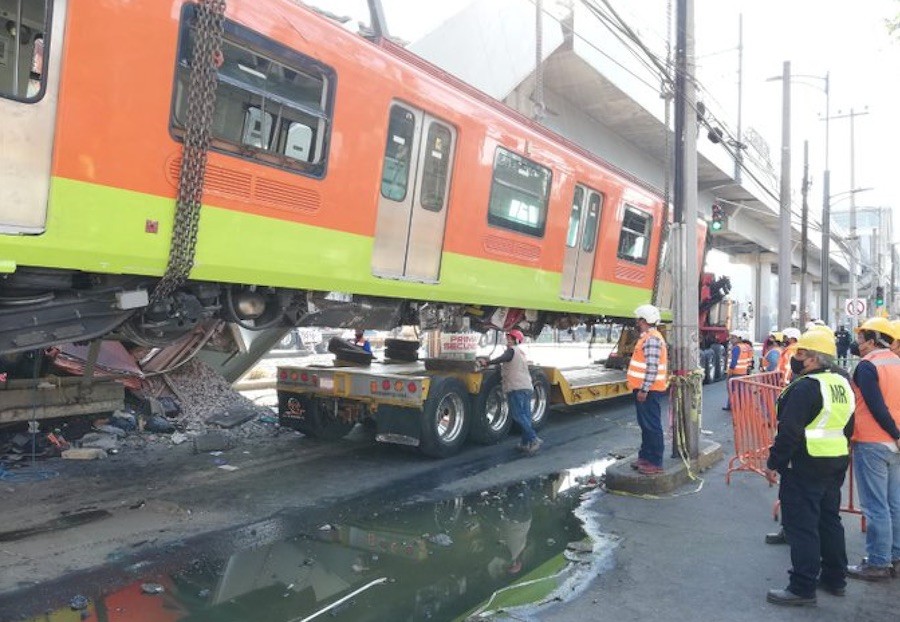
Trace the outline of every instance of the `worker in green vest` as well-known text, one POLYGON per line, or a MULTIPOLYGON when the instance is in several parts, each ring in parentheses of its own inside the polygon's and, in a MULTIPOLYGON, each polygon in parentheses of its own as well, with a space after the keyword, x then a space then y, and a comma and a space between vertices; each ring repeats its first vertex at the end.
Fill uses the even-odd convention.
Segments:
POLYGON ((779 605, 815 605, 817 587, 840 597, 845 592, 847 559, 844 532, 839 513, 842 486, 849 463, 849 437, 853 429, 854 394, 847 379, 831 370, 837 353, 833 335, 823 330, 810 330, 800 336, 790 363, 793 380, 779 396, 776 410, 779 427, 766 464, 772 477, 776 471, 780 477, 779 496, 784 531, 791 550, 792 567, 788 587, 783 590, 768 590, 767 601, 779 605))

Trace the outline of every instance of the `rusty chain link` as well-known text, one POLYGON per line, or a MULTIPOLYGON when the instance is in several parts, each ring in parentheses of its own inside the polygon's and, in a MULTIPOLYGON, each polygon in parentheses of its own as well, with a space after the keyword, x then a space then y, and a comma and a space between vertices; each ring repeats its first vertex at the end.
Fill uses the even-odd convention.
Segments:
POLYGON ((174 223, 166 271, 152 292, 151 303, 159 301, 169 296, 186 281, 193 266, 198 233, 204 182, 211 132, 211 124, 216 102, 217 71, 222 61, 222 42, 226 0, 198 0, 194 33, 182 159, 174 223))

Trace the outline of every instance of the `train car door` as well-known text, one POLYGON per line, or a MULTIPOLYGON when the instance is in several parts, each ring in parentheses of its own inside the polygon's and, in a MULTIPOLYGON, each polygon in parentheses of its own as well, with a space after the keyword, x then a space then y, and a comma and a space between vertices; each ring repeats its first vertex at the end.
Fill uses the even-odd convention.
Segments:
POLYGON ((434 283, 438 282, 439 278, 447 211, 447 200, 456 135, 454 128, 422 110, 396 102, 390 109, 388 132, 384 157, 372 261, 372 272, 377 276, 434 283))
POLYGON ((0 233, 25 234, 42 233, 45 229, 50 184, 52 153, 57 106, 64 26, 67 2, 0 0, 0 24, 5 24, 0 30, 0 233))
POLYGON ((580 185, 576 185, 572 204, 566 241, 560 297, 564 299, 584 301, 589 300, 594 267, 599 224, 603 198, 600 193, 580 185))

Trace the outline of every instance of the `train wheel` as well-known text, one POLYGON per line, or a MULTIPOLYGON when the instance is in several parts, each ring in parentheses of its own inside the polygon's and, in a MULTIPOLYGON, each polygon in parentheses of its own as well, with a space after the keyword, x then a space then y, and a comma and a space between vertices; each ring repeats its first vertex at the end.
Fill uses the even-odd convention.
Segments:
POLYGON ((440 377, 434 379, 429 390, 429 394, 422 409, 421 422, 420 450, 427 456, 438 458, 448 457, 458 453, 468 434, 470 423, 470 400, 465 385, 458 379, 451 377, 440 377))
POLYGON ((533 393, 531 402, 532 418, 532 427, 536 431, 544 427, 549 416, 549 407, 550 385, 549 381, 544 373, 539 369, 534 369, 531 374, 533 383, 533 393))
POLYGON ((508 435, 512 422, 509 412, 507 400, 502 390, 499 372, 489 372, 483 379, 481 389, 474 402, 472 417, 471 437, 477 443, 487 445, 498 443, 508 435))

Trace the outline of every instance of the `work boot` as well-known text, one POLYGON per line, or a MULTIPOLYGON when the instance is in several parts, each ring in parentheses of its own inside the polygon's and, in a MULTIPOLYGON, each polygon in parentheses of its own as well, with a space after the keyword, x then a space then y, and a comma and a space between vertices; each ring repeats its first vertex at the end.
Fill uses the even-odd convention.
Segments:
POLYGON ((638 459, 633 461, 630 463, 630 467, 635 470, 639 470, 641 466, 649 464, 651 464, 642 458, 638 458, 638 459))
POLYGON ((812 597, 804 597, 796 594, 787 589, 781 590, 772 589, 767 592, 767 601, 770 603, 783 606, 812 606, 816 605, 816 598, 814 594, 812 597))
POLYGON ((539 450, 543 443, 541 438, 537 437, 527 445, 526 445, 524 450, 527 455, 532 455, 536 454, 539 450))
POLYGON ((765 543, 773 545, 785 544, 789 543, 788 542, 783 528, 777 532, 765 534, 765 543))
POLYGON ((640 474, 649 476, 662 474, 664 471, 662 467, 654 465, 648 462, 638 467, 638 471, 640 474))
POLYGON ((892 565, 886 566, 876 566, 869 564, 867 560, 863 559, 860 564, 847 566, 847 575, 852 578, 870 581, 882 581, 891 578, 894 568, 892 565))

